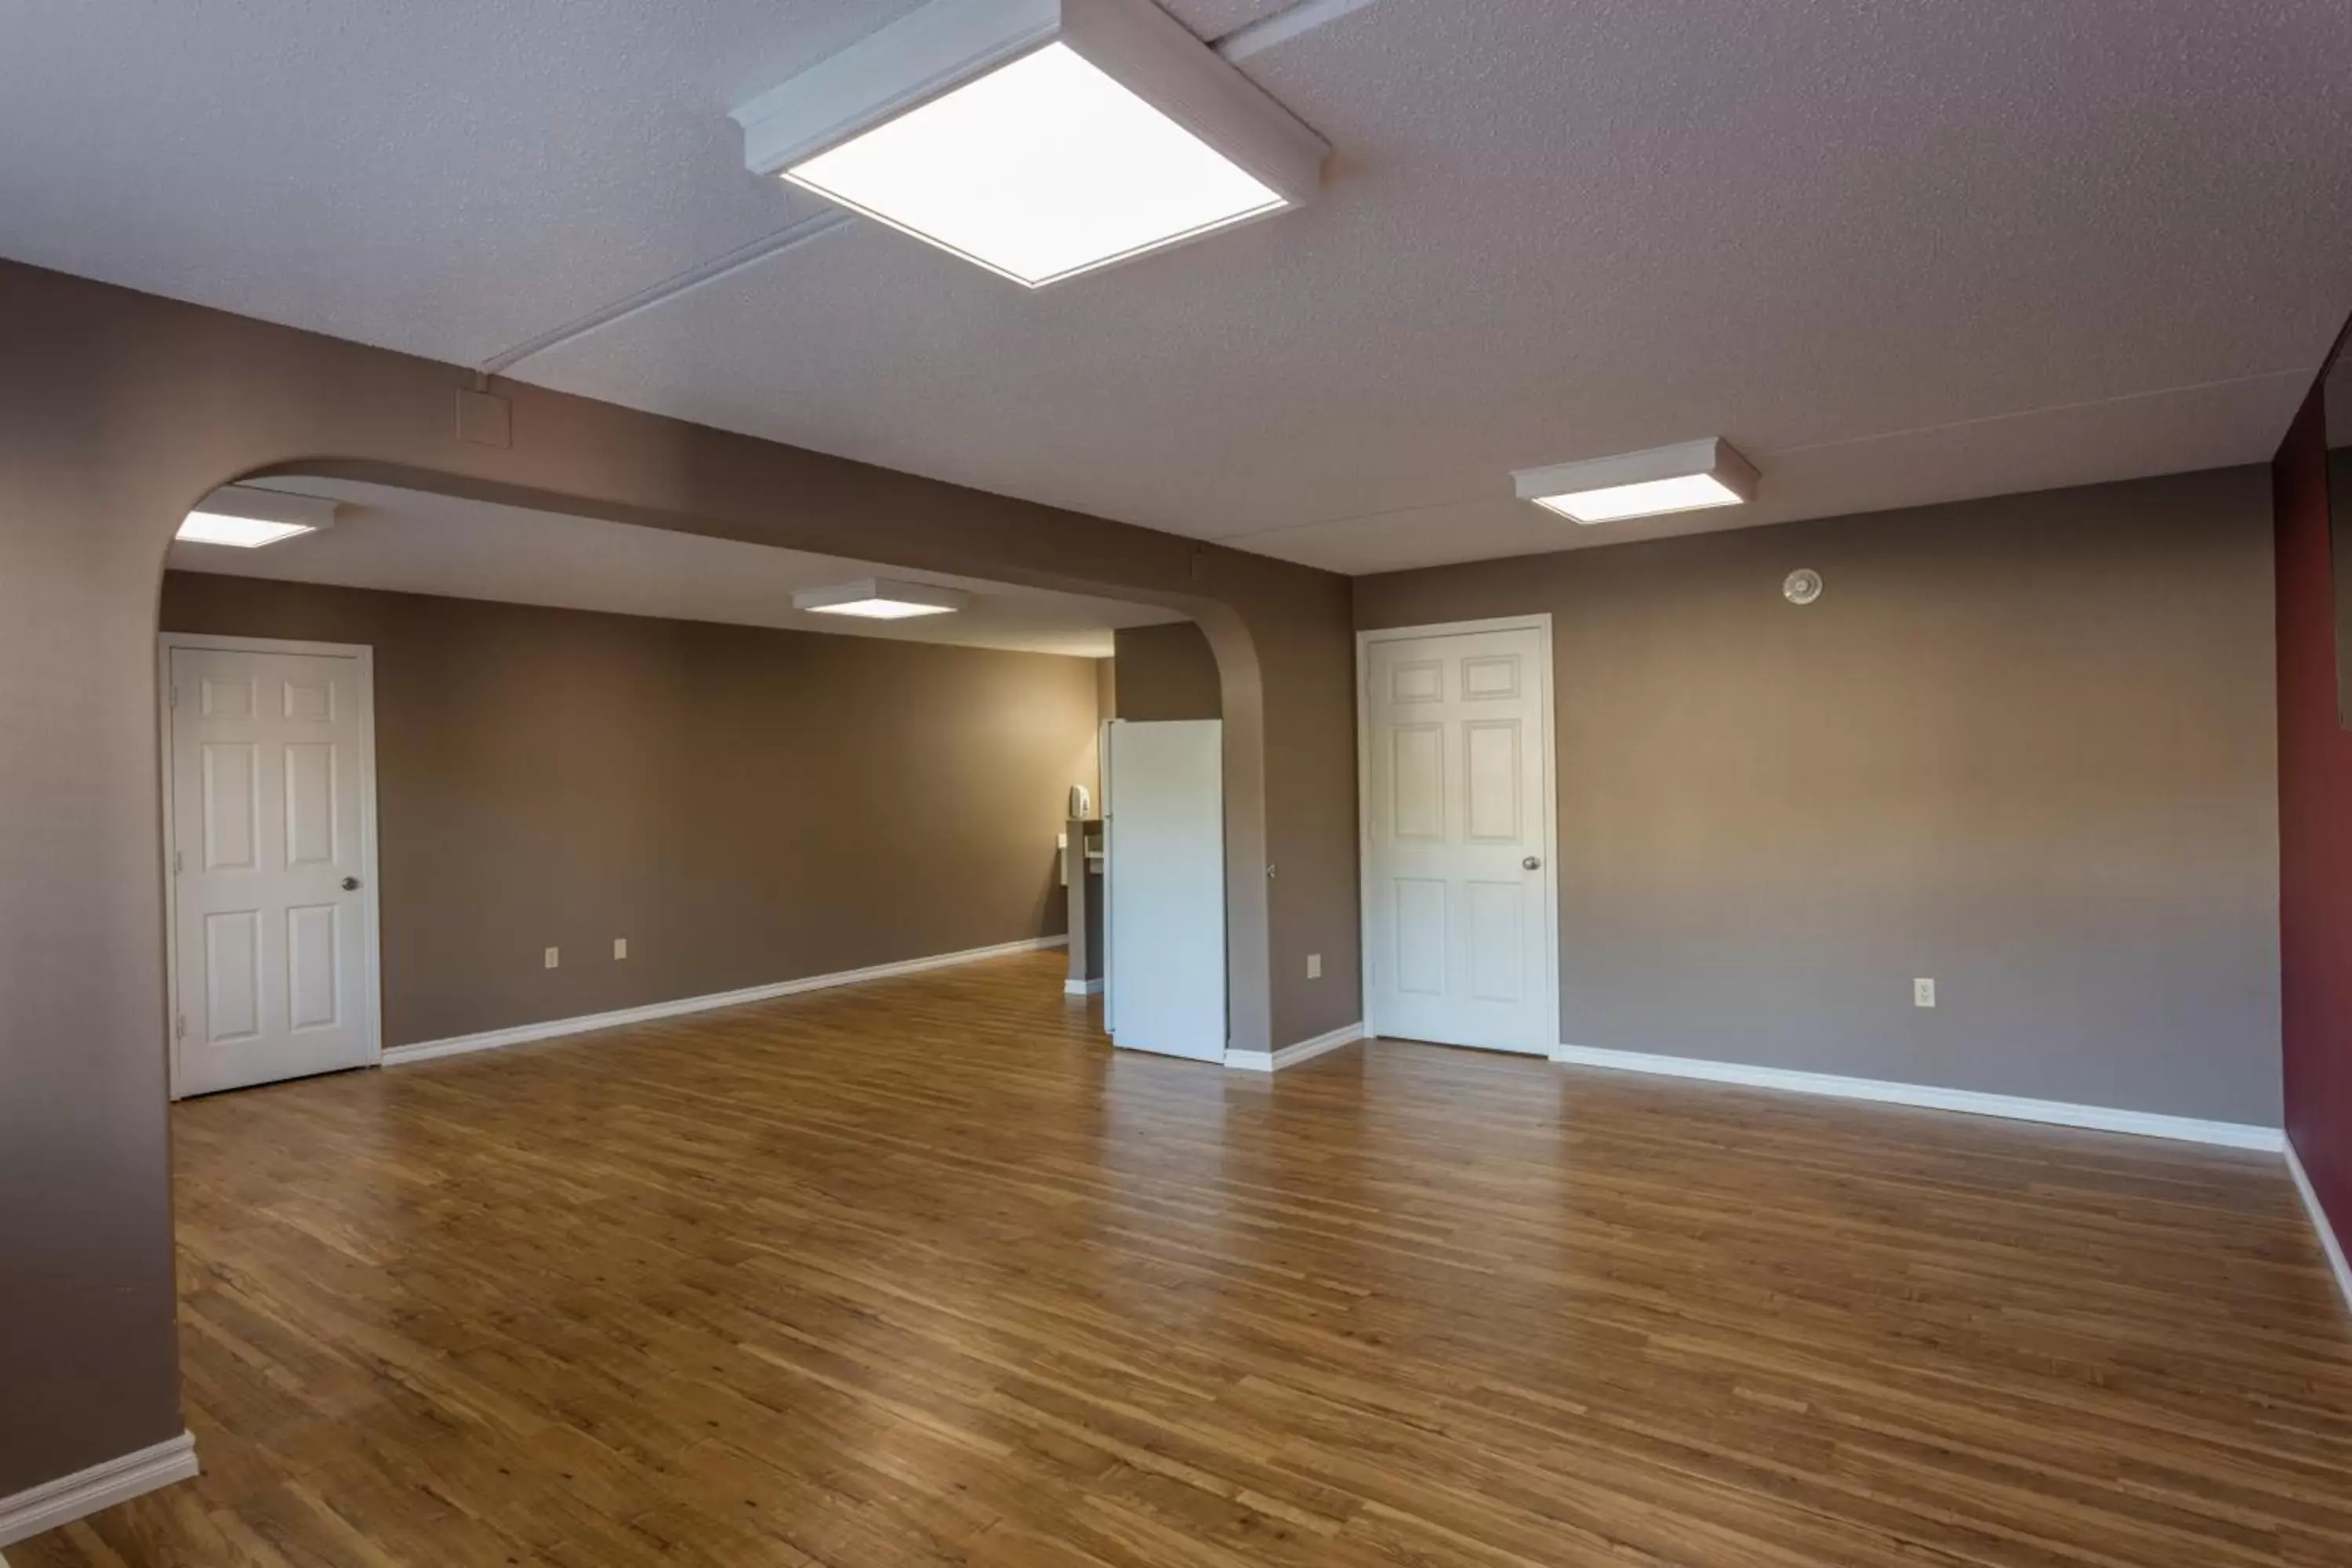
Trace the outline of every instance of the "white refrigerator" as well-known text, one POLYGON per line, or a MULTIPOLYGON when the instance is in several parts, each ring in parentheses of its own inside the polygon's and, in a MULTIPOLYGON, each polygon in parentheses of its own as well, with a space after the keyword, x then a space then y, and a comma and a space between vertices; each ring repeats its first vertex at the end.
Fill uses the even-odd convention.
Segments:
POLYGON ((1226 994, 1221 721, 1116 722, 1106 725, 1106 1024, 1118 1047, 1221 1062, 1226 1047, 1226 994))

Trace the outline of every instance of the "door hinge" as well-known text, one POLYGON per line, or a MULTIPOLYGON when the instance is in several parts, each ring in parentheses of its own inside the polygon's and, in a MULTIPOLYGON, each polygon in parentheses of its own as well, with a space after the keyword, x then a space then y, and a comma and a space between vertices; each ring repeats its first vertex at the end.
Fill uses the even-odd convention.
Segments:
POLYGON ((176 849, 173 852, 172 864, 173 874, 176 876, 182 874, 184 868, 184 851, 176 849))
POLYGON ((175 710, 179 703, 179 694, 177 687, 174 683, 168 688, 167 706, 175 710))
POLYGON ((174 1028, 174 1038, 184 1040, 186 1036, 186 1023, 184 1013, 175 1015, 174 1028))

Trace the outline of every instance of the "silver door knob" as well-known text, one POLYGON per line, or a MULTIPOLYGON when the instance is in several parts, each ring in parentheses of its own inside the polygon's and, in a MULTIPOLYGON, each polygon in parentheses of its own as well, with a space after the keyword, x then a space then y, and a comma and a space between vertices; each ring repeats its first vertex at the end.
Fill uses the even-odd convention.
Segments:
POLYGON ((1542 863, 1540 858, 1533 856, 1528 856, 1522 860, 1523 868, 1531 871, 1540 869, 1542 863))
POLYGON ((356 877, 347 876, 341 879, 341 887, 345 890, 356 890, 361 885, 360 879, 356 877))

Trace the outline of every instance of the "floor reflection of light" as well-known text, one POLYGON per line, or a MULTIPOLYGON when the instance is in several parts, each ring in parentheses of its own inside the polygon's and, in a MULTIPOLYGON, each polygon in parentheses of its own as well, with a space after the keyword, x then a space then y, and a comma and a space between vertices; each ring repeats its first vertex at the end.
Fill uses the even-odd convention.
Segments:
POLYGON ((1114 1050, 1104 1077, 1098 1174, 1105 1200, 1096 1217, 1100 1256, 1121 1259, 1101 1282, 1107 1305, 1152 1331, 1178 1333, 1215 1316, 1228 1299, 1236 1196, 1227 1173, 1229 1100, 1238 1075, 1212 1064, 1114 1050))
MULTIPOLYGON (((1355 1049, 1358 1081, 1343 1123, 1316 1128, 1315 1187, 1337 1194, 1318 1271, 1361 1293, 1347 1318, 1356 1330, 1406 1355, 1451 1343, 1466 1321, 1475 1320, 1481 1337, 1499 1336, 1535 1359, 1574 1353, 1575 1326, 1561 1304, 1573 1295, 1580 1267, 1574 1173, 1575 1135, 1557 1072, 1542 1058, 1373 1041, 1355 1049)), ((1276 1150, 1302 1142, 1276 1129, 1276 1150)))

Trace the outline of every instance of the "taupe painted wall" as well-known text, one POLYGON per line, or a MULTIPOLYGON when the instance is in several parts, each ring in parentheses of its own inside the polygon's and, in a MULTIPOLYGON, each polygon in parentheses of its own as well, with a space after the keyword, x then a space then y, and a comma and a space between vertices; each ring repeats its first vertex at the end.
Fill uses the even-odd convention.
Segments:
POLYGON ((1222 717, 1222 698, 1217 660, 1199 626, 1181 622, 1118 630, 1114 633, 1117 717, 1136 721, 1194 721, 1222 717))
MULTIPOLYGON (((1133 721, 1158 721, 1218 719, 1224 715, 1227 699, 1215 656, 1200 626, 1187 622, 1119 630, 1115 635, 1116 717, 1133 721)), ((1311 776, 1318 771, 1319 760, 1355 745, 1352 674, 1331 690, 1328 705, 1293 712, 1289 722, 1266 735, 1269 767, 1278 769, 1297 766, 1311 776)), ((1327 999, 1352 1003, 1360 995, 1360 931, 1327 921, 1324 927, 1330 947, 1284 947, 1274 956, 1282 984, 1315 992, 1337 980, 1327 999), (1309 980, 1305 973, 1310 956, 1320 963, 1324 978, 1309 980)), ((1290 858, 1274 864, 1275 882, 1289 878, 1304 887, 1327 889, 1359 876, 1353 834, 1354 810, 1333 805, 1351 828, 1346 839, 1331 834, 1296 846, 1290 858)), ((1356 1023, 1360 1014, 1350 1010, 1344 1023, 1356 1023)))
POLYGON ((1206 628, 1225 686, 1229 1015, 1234 1044, 1258 1050, 1316 1036, 1360 1015, 1351 933, 1356 927, 1349 591, 1345 579, 1247 553, 508 382, 512 445, 493 449, 457 439, 456 396, 476 384, 472 372, 0 261, 0 1497, 171 1437, 181 1429, 175 1372, 153 644, 163 552, 187 506, 225 481, 268 474, 327 473, 902 566, 1139 600, 1191 615, 1206 628), (1303 955, 1320 951, 1327 978, 1304 981, 1303 955))
POLYGON ((399 1046, 1059 933, 1066 929, 1055 849, 1071 784, 1095 783, 1097 689, 1094 660, 597 614, 174 572, 163 581, 163 630, 364 644, 374 648, 385 1045, 399 1046), (560 968, 543 968, 546 946, 561 948, 560 968), (611 958, 614 938, 628 939, 628 959, 611 958))
POLYGON ((1563 1037, 1569 1042, 2273 1125, 2280 1121, 2275 707, 2267 479, 2247 468, 1359 579, 1359 626, 1396 626, 1547 610, 1554 616, 1558 718, 1563 1037), (1801 565, 1822 572, 1827 591, 1808 609, 1783 602, 1781 579, 1801 565), (1939 981, 1937 1010, 1911 1005, 1913 977, 1939 981))

